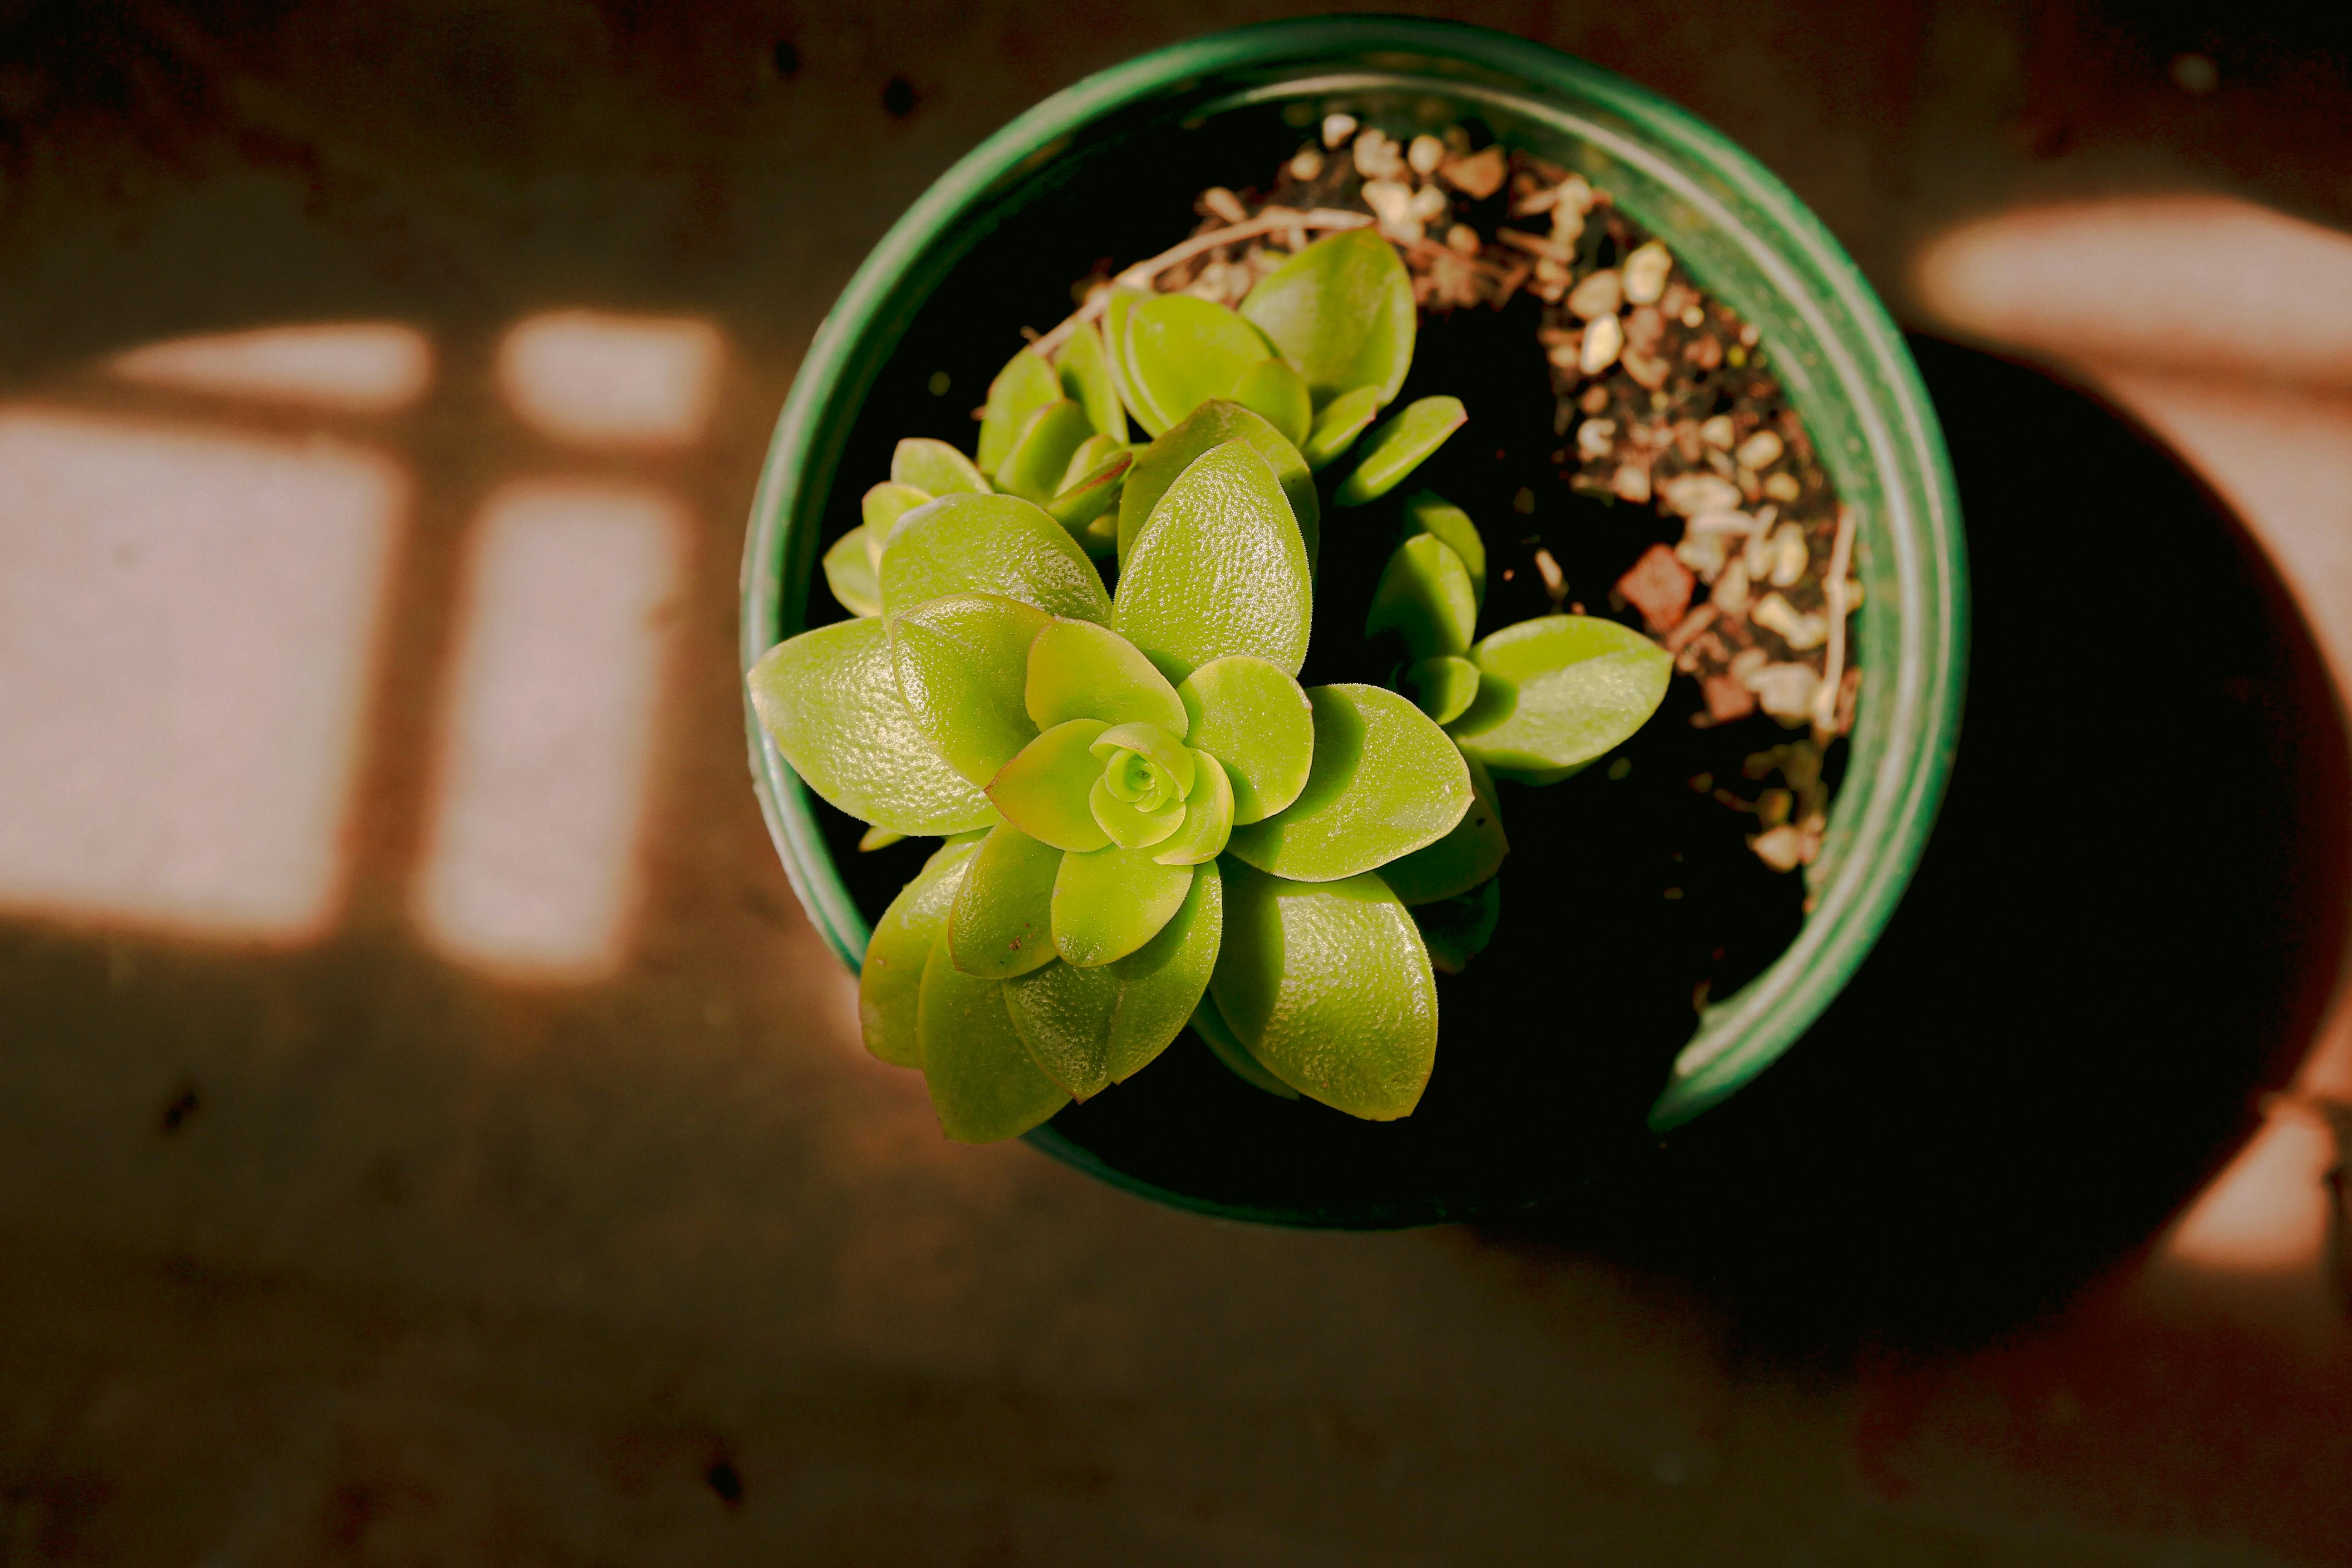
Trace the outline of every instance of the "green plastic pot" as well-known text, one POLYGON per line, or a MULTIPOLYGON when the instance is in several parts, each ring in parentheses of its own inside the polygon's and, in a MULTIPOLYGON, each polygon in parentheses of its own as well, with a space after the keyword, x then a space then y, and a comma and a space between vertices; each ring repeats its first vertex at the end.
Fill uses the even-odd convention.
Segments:
MULTIPOLYGON (((1778 179, 1721 134, 1650 91, 1582 61, 1483 28, 1392 17, 1328 17, 1246 27, 1169 47, 1083 80, 1015 119, 940 178, 869 255, 816 334, 779 420, 752 508, 741 585, 741 662, 808 625, 821 542, 851 524, 858 493, 887 468, 887 439, 925 432, 969 443, 968 407, 1009 349, 1012 324, 1049 325, 1070 307, 1064 286, 1100 257, 1122 265, 1171 242, 1198 187, 1265 170, 1316 117, 1334 107, 1438 123, 1474 114, 1505 139, 1585 174, 1668 246, 1695 277, 1754 323, 1844 498, 1859 510, 1856 566, 1866 591, 1855 644, 1866 685, 1801 931, 1775 963, 1700 1015, 1696 1034, 1631 1093, 1632 1112, 1586 1127, 1545 1122, 1462 1126, 1433 1144, 1394 1133, 1423 1120, 1329 1131, 1297 1111, 1227 1081, 1186 1038, 1143 1076, 1030 1135, 1036 1146, 1121 1186, 1187 1208, 1274 1223, 1375 1227, 1457 1219, 1554 1196, 1721 1103, 1795 1044, 1853 973, 1891 917, 1922 853, 1950 771, 1965 677, 1967 577, 1955 489, 1935 414, 1902 339, 1860 272, 1822 224, 1778 179), (1117 1100, 1129 1118, 1108 1133, 1073 1115, 1117 1100), (926 365, 957 363, 945 400, 926 365), (1156 1123, 1146 1095, 1170 1101, 1156 1123), (1299 1149, 1285 1165, 1267 1144, 1299 1149)), ((771 833, 811 921, 854 970, 879 902, 912 863, 866 870, 845 821, 812 797, 746 710, 752 774, 771 833)), ((1447 1041, 1441 1048, 1433 1097, 1454 1062, 1501 1045, 1447 1041)), ((1516 906, 1506 866, 1506 927, 1516 906)))

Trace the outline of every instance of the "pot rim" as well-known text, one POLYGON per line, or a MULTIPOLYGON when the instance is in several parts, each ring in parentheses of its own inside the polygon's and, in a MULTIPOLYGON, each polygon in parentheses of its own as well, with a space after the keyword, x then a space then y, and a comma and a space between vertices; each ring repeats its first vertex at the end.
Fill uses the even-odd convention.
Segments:
MULTIPOLYGON (((814 558, 814 530, 795 527, 824 506, 855 410, 929 286, 920 278, 940 236, 1108 113, 1236 72, 1288 68, 1280 92, 1400 76, 1365 59, 1386 51, 1459 64, 1517 82, 1518 98, 1559 120, 1562 101, 1601 104, 1644 140, 1585 121, 1578 129, 1662 180, 1721 229, 1746 237, 1758 217, 1776 232, 1749 249, 1771 282, 1807 318, 1870 439, 1867 461, 1902 458, 1898 472, 1879 471, 1899 597, 1895 680, 1869 698, 1885 729, 1869 775, 1850 768, 1832 808, 1832 831, 1848 837, 1796 939, 1747 987, 1705 1012, 1648 1121, 1662 1135, 1727 1099, 1795 1044, 1853 975, 1885 928, 1918 864, 1950 776, 1965 691, 1968 583, 1957 491, 1932 405, 1900 333, 1850 256, 1787 186, 1728 138, 1651 89, 1554 49, 1470 25, 1391 16, 1336 16, 1253 25, 1170 45, 1088 77, 1018 115, 937 179, 869 253, 816 331, 780 416, 752 503, 740 580, 740 661, 745 670, 799 623, 800 606, 783 603, 788 549, 814 558)), ((868 928, 831 862, 806 790, 761 731, 746 697, 744 710, 754 784, 767 825, 798 896, 830 948, 855 973, 868 928)), ((1055 1138, 1050 1152, 1106 1179, 1174 1205, 1232 1215, 1249 1212, 1145 1184, 1055 1138)), ((1301 1222, 1286 1211, 1256 1216, 1301 1222)))

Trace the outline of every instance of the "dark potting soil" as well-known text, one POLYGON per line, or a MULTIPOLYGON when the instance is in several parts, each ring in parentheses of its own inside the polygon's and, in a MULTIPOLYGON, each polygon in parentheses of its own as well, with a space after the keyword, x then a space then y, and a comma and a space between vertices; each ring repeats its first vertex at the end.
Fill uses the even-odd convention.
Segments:
MULTIPOLYGON (((1060 1114, 1032 1138, 1051 1152, 1115 1181, 1204 1207, 1305 1223, 1377 1226, 1468 1216, 1560 1194, 1652 1144, 1643 1120, 1707 996, 1725 997, 1768 966, 1801 928, 1803 877, 1772 870, 1748 847, 1755 819, 1727 811, 1692 781, 1738 778, 1743 760, 1790 737, 1765 716, 1696 728, 1705 705, 1695 681, 1677 678, 1658 714, 1620 751, 1566 782, 1538 789, 1504 784, 1500 804, 1512 850, 1500 873, 1501 921, 1493 942, 1460 975, 1439 976, 1441 1028, 1434 1074, 1415 1114, 1394 1123, 1365 1123, 1309 1100, 1279 1100, 1234 1078, 1188 1031, 1139 1076, 1060 1114)), ((1051 326, 1073 308, 1066 282, 1167 247, 1171 218, 1204 185, 1242 184, 1297 135, 1273 108, 1219 116, 1195 131, 1150 124, 1097 137, 1082 169, 983 236, 931 292, 865 399, 845 443, 814 553, 859 522, 858 501, 902 437, 933 436, 970 448, 973 406, 1016 343, 1007 323, 1051 326)), ((1447 392, 1467 404, 1470 422, 1404 489, 1432 488, 1476 520, 1489 547, 1489 586, 1479 634, 1556 609, 1534 563, 1547 550, 1590 614, 1609 614, 1608 589, 1650 546, 1679 537, 1681 520, 1573 491, 1557 474, 1552 376, 1538 338, 1542 303, 1525 296, 1500 308, 1423 314, 1412 373, 1399 400, 1447 392), (1514 509, 1524 489, 1541 499, 1531 512, 1514 509)), ((1326 509, 1307 683, 1390 679, 1394 654, 1360 636, 1372 585, 1395 540, 1401 494, 1360 509, 1326 509)), ((937 846, 920 839, 861 855, 862 824, 815 802, 834 862, 871 921, 937 846)), ((813 571, 806 625, 842 618, 813 571)), ((1841 741, 1827 758, 1832 784, 1844 757, 1841 741)))

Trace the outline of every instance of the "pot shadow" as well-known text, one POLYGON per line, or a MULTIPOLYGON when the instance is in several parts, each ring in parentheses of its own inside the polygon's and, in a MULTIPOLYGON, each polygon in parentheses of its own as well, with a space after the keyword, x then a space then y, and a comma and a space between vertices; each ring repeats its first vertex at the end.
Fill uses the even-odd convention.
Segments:
POLYGON ((1913 341, 1950 446, 1967 522, 1974 605, 1970 689, 1952 788, 1911 891, 1855 979, 1794 1051, 1738 1096, 1667 1141, 1658 1158, 1480 1233, 1510 1250, 1575 1248, 1685 1278, 1723 1300, 1749 1341, 1798 1352, 1860 1341, 1921 1347, 1971 1342, 2030 1321, 2153 1235, 2252 1131, 2263 1090, 2283 1085, 2310 1045, 2341 970, 2347 931, 2348 739, 2320 652, 2283 584, 2237 517, 2161 444, 2093 395, 2032 370, 1945 342, 1913 341))

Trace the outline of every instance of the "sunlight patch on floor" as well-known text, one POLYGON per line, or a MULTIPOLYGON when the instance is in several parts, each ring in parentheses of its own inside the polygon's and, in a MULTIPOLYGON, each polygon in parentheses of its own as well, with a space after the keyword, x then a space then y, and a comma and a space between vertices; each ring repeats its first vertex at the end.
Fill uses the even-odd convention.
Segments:
POLYGON ((1913 272, 1922 300, 1943 322, 2005 347, 2094 365, 2185 372, 2216 379, 2269 381, 2352 388, 2352 237, 2240 199, 2183 195, 2110 200, 2021 210, 1964 225, 1924 247, 1913 272))
POLYGON ((2163 1250, 2172 1258, 2193 1266, 2237 1270, 2305 1271, 2316 1261, 2326 1231, 2328 1198, 2323 1177, 2334 1156, 2334 1142, 2326 1125, 2315 1116, 2293 1110, 2274 1114, 2247 1147, 2199 1198, 2166 1239, 2163 1250))
POLYGON ((289 403, 341 412, 381 415, 410 405, 425 394, 433 377, 433 355, 427 341, 413 328, 387 321, 282 325, 171 340, 131 350, 110 362, 111 373, 130 381, 188 392, 289 403))
MULTIPOLYGON (((2235 199, 2172 195, 2032 209, 1969 224, 1927 245, 1914 270, 1923 301, 1943 325, 2006 351, 2053 361, 2088 381, 2163 437, 2234 505, 2283 570, 2342 682, 2352 668, 2352 237, 2235 199)), ((2103 521, 2127 530, 2128 518, 2103 521)))
POLYGON ((702 436, 715 402, 724 342, 716 329, 701 320, 626 316, 572 310, 533 316, 510 328, 498 350, 497 380, 511 408, 531 427, 558 440, 583 446, 654 447, 684 445, 702 436))
POLYGON ((408 503, 406 477, 380 453, 324 439, 286 443, 196 426, 124 422, 22 405, 0 412, 0 906, 26 912, 287 942, 319 934, 336 915, 343 879, 345 834, 392 562, 408 503))
POLYGON ((428 840, 418 883, 417 915, 429 941, 449 955, 520 978, 581 982, 608 973, 624 957, 628 920, 637 891, 640 834, 674 595, 679 592, 690 523, 679 503, 656 490, 587 480, 541 480, 515 483, 490 497, 474 528, 428 840))

